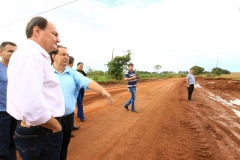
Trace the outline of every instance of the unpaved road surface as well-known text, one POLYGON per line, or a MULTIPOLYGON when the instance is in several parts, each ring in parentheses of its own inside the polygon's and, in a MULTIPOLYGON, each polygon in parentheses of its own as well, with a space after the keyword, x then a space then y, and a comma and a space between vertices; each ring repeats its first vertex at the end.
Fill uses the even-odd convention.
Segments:
POLYGON ((127 101, 130 95, 126 88, 126 85, 111 85, 106 87, 113 96, 114 106, 109 106, 106 100, 99 95, 91 91, 87 91, 84 101, 84 108, 86 121, 81 123, 75 115, 75 125, 81 125, 80 129, 72 133, 76 136, 71 139, 68 154, 68 160, 96 160, 100 159, 107 160, 186 160, 240 160, 240 118, 234 113, 233 109, 240 111, 240 106, 227 103, 222 99, 232 100, 240 97, 239 91, 237 89, 240 85, 237 83, 232 84, 236 90, 232 89, 221 89, 216 86, 212 88, 213 83, 209 80, 197 79, 197 82, 204 88, 195 88, 193 95, 194 102, 187 101, 187 95, 186 82, 185 78, 175 78, 171 79, 139 83, 137 90, 136 108, 140 113, 134 113, 123 108, 124 103, 127 101))

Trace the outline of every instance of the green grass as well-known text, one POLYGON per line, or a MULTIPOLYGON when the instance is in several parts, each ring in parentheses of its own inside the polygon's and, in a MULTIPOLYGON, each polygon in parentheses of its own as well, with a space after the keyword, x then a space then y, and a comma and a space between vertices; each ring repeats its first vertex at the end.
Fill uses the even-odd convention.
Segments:
MULTIPOLYGON (((186 75, 184 74, 138 74, 140 78, 141 79, 138 81, 142 81, 150 79, 160 79, 173 78, 182 77, 186 77, 186 75)), ((127 83, 122 79, 123 80, 118 80, 111 78, 110 77, 108 74, 103 74, 105 75, 93 75, 87 76, 91 79, 95 80, 96 82, 100 82, 117 83, 127 83)))

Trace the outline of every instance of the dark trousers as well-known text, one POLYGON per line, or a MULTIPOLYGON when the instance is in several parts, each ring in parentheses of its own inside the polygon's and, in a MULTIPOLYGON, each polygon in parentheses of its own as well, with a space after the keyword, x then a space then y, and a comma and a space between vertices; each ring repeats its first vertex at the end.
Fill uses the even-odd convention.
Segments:
POLYGON ((80 119, 80 120, 84 120, 85 119, 83 109, 83 104, 82 104, 84 96, 84 92, 85 92, 84 88, 81 88, 78 95, 77 100, 78 110, 77 114, 80 119))
POLYGON ((23 127, 20 125, 21 121, 17 121, 17 127, 15 133, 14 139, 15 141, 16 147, 20 155, 23 160, 59 160, 62 142, 63 133, 62 131, 53 133, 52 131, 46 128, 38 126, 31 126, 30 128, 26 127, 23 127))
POLYGON ((15 119, 10 115, 7 112, 3 111, 1 112, 0 113, 0 160, 16 160, 16 149, 15 145, 14 140, 13 138, 17 123, 17 120, 15 119))
POLYGON ((72 129, 73 127, 74 113, 72 113, 66 116, 63 116, 62 121, 61 119, 61 124, 63 131, 63 138, 61 151, 60 156, 60 160, 66 160, 67 158, 67 154, 68 146, 70 142, 72 129))
POLYGON ((194 88, 194 84, 192 84, 187 88, 188 90, 188 100, 191 100, 192 99, 192 95, 194 88))

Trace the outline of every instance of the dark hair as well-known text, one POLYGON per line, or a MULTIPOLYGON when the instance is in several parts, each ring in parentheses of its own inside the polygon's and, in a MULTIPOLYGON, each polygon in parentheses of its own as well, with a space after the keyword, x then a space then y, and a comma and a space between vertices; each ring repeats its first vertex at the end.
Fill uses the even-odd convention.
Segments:
POLYGON ((73 64, 75 59, 73 58, 75 57, 69 56, 69 64, 73 64))
POLYGON ((44 18, 40 16, 36 17, 35 17, 30 20, 27 24, 25 33, 27 37, 27 38, 31 38, 33 33, 33 29, 36 25, 37 26, 41 29, 45 29, 47 25, 48 22, 47 19, 44 18))
POLYGON ((18 46, 14 43, 9 41, 5 41, 1 43, 0 48, 2 50, 3 50, 5 46, 9 44, 9 45, 14 46, 18 46))
POLYGON ((51 58, 51 63, 52 65, 54 61, 52 57, 53 53, 55 55, 57 55, 59 50, 58 49, 58 48, 62 48, 66 49, 68 48, 61 45, 57 45, 57 50, 50 52, 49 54, 51 58))
POLYGON ((81 62, 79 62, 78 61, 77 66, 81 64, 83 65, 83 63, 81 62))
POLYGON ((129 67, 130 66, 134 66, 134 64, 133 63, 129 63, 128 66, 129 67))

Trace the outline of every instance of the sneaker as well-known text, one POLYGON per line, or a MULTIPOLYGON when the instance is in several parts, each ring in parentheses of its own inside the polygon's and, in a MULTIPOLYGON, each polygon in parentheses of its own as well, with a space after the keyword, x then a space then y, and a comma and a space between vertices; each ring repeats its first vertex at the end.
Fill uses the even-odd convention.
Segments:
POLYGON ((123 107, 128 111, 129 111, 128 107, 126 106, 123 107))
POLYGON ((189 100, 187 101, 194 101, 191 99, 189 100))
POLYGON ((138 111, 134 110, 130 110, 133 112, 138 113, 138 111))

